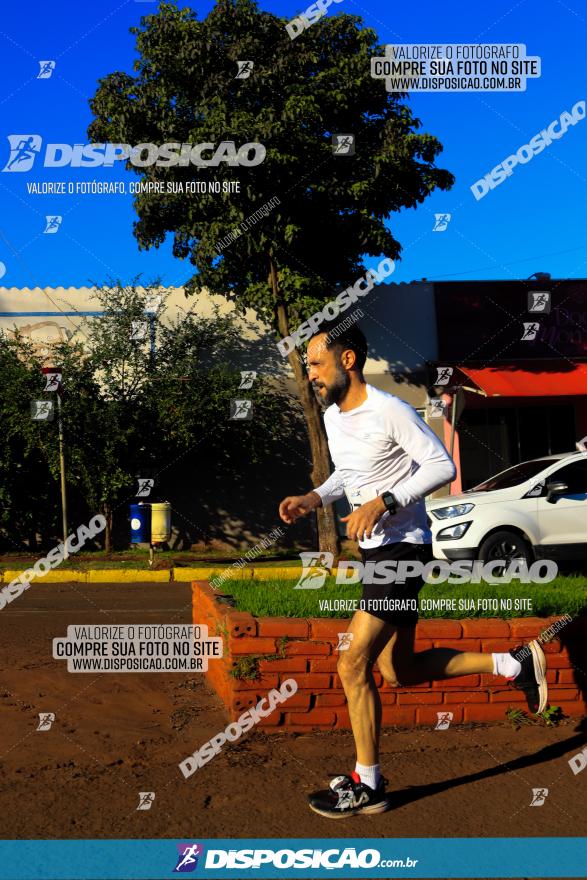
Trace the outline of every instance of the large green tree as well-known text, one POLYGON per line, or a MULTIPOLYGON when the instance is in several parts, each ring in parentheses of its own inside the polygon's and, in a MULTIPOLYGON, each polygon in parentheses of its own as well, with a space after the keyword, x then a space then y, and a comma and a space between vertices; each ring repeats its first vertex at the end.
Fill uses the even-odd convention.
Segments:
MULTIPOLYGON (((452 174, 434 165, 442 146, 435 137, 419 132, 420 121, 413 116, 403 94, 386 92, 382 81, 370 76, 370 58, 384 53, 375 33, 355 15, 329 14, 292 41, 281 17, 258 9, 255 0, 220 0, 201 22, 193 10, 162 1, 156 13, 145 17, 134 31, 138 55, 133 73, 114 72, 102 79, 90 105, 95 118, 88 129, 91 140, 119 143, 180 143, 259 142, 266 147, 266 159, 254 168, 221 164, 217 167, 131 167, 147 181, 240 181, 240 191, 190 195, 142 193, 135 198, 135 235, 142 248, 158 247, 171 232, 175 256, 191 261, 195 271, 187 286, 190 293, 206 289, 234 301, 240 311, 250 307, 274 329, 278 338, 287 336, 305 319, 365 272, 364 256, 398 258, 402 248, 385 222, 393 212, 420 204, 435 188, 447 189, 453 184, 452 174), (224 250, 217 243, 273 198, 277 207, 224 250), (354 156, 333 155, 332 134, 353 133, 357 149, 354 156), (254 62, 249 78, 237 78, 238 60, 254 62)), ((303 363, 295 351, 288 354, 306 420, 313 463, 312 480, 316 486, 329 476, 329 457, 318 406, 307 381, 303 363)), ((337 550, 334 516, 330 508, 317 512, 321 550, 337 550)))

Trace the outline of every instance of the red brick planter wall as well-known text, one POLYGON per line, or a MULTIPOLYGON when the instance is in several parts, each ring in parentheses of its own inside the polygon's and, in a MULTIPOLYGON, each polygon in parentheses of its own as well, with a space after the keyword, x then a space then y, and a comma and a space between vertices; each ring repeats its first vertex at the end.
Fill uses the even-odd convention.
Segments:
MULTIPOLYGON (((224 703, 232 720, 291 677, 296 680, 299 690, 259 724, 266 730, 306 730, 310 728, 351 728, 344 693, 336 671, 338 634, 347 629, 348 621, 337 619, 255 618, 249 613, 237 611, 221 600, 207 582, 197 581, 192 584, 193 623, 209 626, 209 635, 222 635, 225 645, 223 660, 210 660, 207 679, 224 703), (257 678, 242 680, 229 675, 236 663, 248 657, 260 657, 257 678)), ((375 678, 383 704, 383 724, 404 727, 436 724, 438 711, 453 712, 453 723, 503 721, 509 706, 527 709, 523 694, 507 685, 504 679, 489 675, 468 675, 405 688, 390 688, 375 666, 375 678)), ((448 647, 460 650, 506 651, 522 642, 538 635, 559 617, 510 619, 420 620, 416 634, 416 651, 434 647, 448 647)), ((585 705, 576 680, 582 673, 572 661, 567 649, 556 639, 543 647, 548 656, 549 703, 561 707, 566 716, 584 715, 585 705)), ((586 644, 587 619, 581 618, 565 627, 565 643, 586 644)))

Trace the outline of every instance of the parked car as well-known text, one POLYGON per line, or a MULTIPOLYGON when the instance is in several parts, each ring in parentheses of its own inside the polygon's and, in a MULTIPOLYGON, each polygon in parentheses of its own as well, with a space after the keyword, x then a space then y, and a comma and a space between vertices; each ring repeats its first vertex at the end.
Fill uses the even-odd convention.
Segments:
POLYGON ((529 564, 536 559, 562 559, 587 560, 587 452, 574 452, 549 456, 515 465, 462 494, 429 500, 426 505, 433 537, 433 547, 436 558, 451 560, 459 559, 500 560, 507 562, 524 559, 529 564))

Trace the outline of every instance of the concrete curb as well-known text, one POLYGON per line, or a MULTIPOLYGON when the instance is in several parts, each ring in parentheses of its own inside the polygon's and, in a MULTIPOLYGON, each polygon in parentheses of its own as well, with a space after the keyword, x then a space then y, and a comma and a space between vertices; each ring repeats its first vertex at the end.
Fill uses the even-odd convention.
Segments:
MULTIPOLYGON (((226 578, 225 585, 228 586, 233 578, 266 580, 276 578, 298 580, 302 572, 302 568, 292 567, 245 569, 240 571, 224 568, 193 568, 181 567, 166 570, 122 569, 99 569, 83 571, 54 569, 39 577, 33 577, 30 582, 63 583, 126 583, 130 582, 185 583, 200 580, 206 581, 228 570, 232 571, 232 577, 226 578)), ((0 573, 0 584, 8 584, 19 577, 25 571, 6 570, 0 573)), ((336 568, 330 574, 336 574, 336 568)))

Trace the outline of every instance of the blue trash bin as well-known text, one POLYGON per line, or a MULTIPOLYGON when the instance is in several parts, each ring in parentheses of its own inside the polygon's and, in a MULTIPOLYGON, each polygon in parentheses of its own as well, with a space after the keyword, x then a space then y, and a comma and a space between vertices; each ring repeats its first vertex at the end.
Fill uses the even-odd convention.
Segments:
POLYGON ((130 504, 130 518, 131 544, 150 543, 151 521, 151 513, 149 504, 140 503, 130 504))

